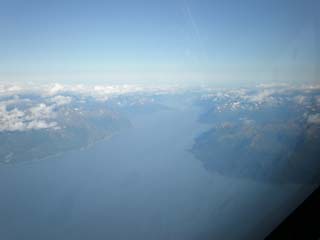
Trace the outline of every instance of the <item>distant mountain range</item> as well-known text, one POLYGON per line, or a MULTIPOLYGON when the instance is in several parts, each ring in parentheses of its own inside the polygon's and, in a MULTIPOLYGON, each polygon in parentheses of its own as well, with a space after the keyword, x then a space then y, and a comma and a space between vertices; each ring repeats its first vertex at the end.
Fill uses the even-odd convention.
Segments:
POLYGON ((245 178, 270 182, 293 183, 319 183, 320 167, 320 89, 308 87, 295 88, 289 87, 279 87, 263 89, 214 91, 199 98, 197 104, 203 108, 203 113, 198 120, 212 125, 212 128, 195 139, 195 143, 191 151, 200 159, 208 170, 218 172, 232 177, 245 178))
POLYGON ((45 88, 10 86, 2 86, 2 89, 7 88, 7 91, 1 91, 1 85, 0 88, 0 162, 10 164, 41 159, 67 151, 84 147, 104 138, 109 137, 121 130, 131 126, 130 120, 130 116, 135 113, 148 113, 166 108, 155 101, 152 95, 138 91, 135 87, 131 90, 124 86, 125 91, 120 87, 107 87, 80 91, 78 92, 71 88, 65 88, 61 85, 55 85, 45 88))
POLYGON ((191 151, 209 171, 214 171, 231 177, 251 179, 257 181, 284 183, 319 183, 320 179, 320 86, 265 85, 252 88, 220 89, 205 87, 198 88, 162 87, 112 86, 103 86, 63 85, 57 84, 41 86, 36 85, 0 84, 0 162, 10 164, 40 159, 74 149, 85 147, 131 126, 131 118, 136 115, 151 114, 157 111, 165 110, 186 109, 190 106, 200 108, 199 121, 209 126, 209 130, 196 137, 191 151))

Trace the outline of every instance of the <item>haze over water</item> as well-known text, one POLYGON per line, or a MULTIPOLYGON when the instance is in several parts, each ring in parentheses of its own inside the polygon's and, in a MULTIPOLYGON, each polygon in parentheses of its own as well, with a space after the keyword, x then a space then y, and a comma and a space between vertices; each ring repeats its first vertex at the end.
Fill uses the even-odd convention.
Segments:
POLYGON ((271 0, 265 1, 239 0, 134 0, 101 1, 97 0, 1 0, 0 8, 0 239, 7 240, 128 240, 250 239, 263 238, 308 195, 319 181, 318 166, 320 126, 320 46, 320 5, 318 0, 271 0))
POLYGON ((88 148, 67 153, 41 161, 9 166, 0 166, 0 187, 2 191, 0 210, 0 233, 3 239, 69 239, 189 239, 205 239, 220 238, 227 239, 245 239, 249 236, 263 236, 275 226, 293 207, 301 187, 297 185, 275 185, 227 177, 207 171, 202 165, 190 152, 194 138, 209 127, 197 121, 199 109, 189 106, 181 106, 180 108, 165 110, 151 114, 135 116, 132 121, 133 127, 123 131, 111 138, 102 141, 88 148))

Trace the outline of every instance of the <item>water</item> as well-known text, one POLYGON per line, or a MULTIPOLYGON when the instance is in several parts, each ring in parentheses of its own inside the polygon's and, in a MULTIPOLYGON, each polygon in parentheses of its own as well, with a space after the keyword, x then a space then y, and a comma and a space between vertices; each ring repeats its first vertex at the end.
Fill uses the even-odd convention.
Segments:
POLYGON ((100 142, 86 149, 71 152, 42 161, 13 166, 1 166, 0 173, 0 237, 5 240, 38 239, 80 240, 85 239, 184 239, 247 239, 253 236, 262 237, 290 211, 298 201, 297 194, 302 188, 297 185, 271 185, 239 179, 233 179, 206 171, 201 164, 188 150, 192 146, 194 137, 209 127, 197 123, 198 109, 192 108, 161 111, 153 114, 137 116, 133 120, 133 128, 125 130, 112 138, 100 142))

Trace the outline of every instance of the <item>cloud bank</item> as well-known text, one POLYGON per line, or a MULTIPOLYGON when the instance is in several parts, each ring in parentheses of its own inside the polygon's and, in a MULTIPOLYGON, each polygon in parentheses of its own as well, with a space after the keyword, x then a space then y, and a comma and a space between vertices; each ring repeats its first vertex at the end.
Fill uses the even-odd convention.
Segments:
POLYGON ((190 89, 179 86, 155 86, 151 87, 132 85, 95 85, 71 84, 67 85, 63 84, 49 84, 41 85, 37 84, 9 83, 0 83, 0 132, 9 131, 21 131, 45 129, 49 129, 58 130, 60 127, 57 118, 57 112, 63 108, 68 108, 75 102, 84 103, 86 99, 90 97, 98 101, 107 101, 112 98, 124 95, 137 96, 148 95, 170 94, 189 91, 195 94, 201 94, 202 101, 210 101, 217 112, 249 110, 255 111, 265 107, 274 107, 286 104, 292 105, 295 104, 305 110, 306 122, 313 124, 320 124, 320 86, 314 85, 291 86, 286 84, 276 84, 260 85, 254 88, 220 89, 215 89, 203 86, 197 89, 190 89))

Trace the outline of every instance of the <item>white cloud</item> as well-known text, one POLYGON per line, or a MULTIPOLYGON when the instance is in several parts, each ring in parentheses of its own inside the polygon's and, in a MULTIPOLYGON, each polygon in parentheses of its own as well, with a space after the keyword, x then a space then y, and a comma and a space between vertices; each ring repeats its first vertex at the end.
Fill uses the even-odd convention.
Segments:
POLYGON ((309 124, 320 124, 320 113, 315 113, 317 114, 312 114, 308 116, 307 121, 309 124))
POLYGON ((25 115, 23 112, 15 108, 13 110, 9 111, 7 111, 6 106, 3 104, 1 104, 0 109, 0 131, 19 131, 23 130, 25 126, 24 125, 23 120, 22 120, 25 115))
POLYGON ((305 103, 307 99, 307 97, 302 95, 297 95, 299 96, 294 97, 294 101, 299 104, 301 105, 305 104, 305 103))
POLYGON ((41 119, 50 119, 55 118, 56 115, 54 111, 53 110, 54 106, 49 106, 43 103, 40 103, 35 106, 30 108, 26 111, 27 113, 26 119, 28 120, 41 119))
POLYGON ((52 128, 56 129, 58 127, 56 122, 47 122, 43 120, 34 120, 26 124, 26 129, 30 130, 34 129, 32 130, 39 129, 45 129, 52 128))
POLYGON ((315 97, 316 104, 319 106, 320 106, 320 95, 319 95, 315 97))
MULTIPOLYGON (((77 98, 70 96, 77 95, 81 98, 92 97, 97 100, 106 101, 115 96, 130 94, 139 94, 143 93, 154 94, 167 94, 181 92, 188 90, 177 85, 171 86, 157 86, 117 85, 99 85, 69 84, 34 84, 30 83, 26 84, 20 83, 0 83, 0 131, 21 131, 35 129, 57 128, 56 117, 56 111, 59 107, 68 105, 77 98), (22 94, 31 94, 36 96, 40 96, 40 100, 23 98, 22 94)), ((281 104, 284 99, 288 100, 290 98, 291 103, 300 104, 308 108, 314 98, 315 105, 320 106, 320 96, 311 97, 307 94, 310 92, 313 94, 320 89, 318 86, 290 86, 286 84, 265 84, 253 89, 240 88, 236 89, 227 89, 229 88, 220 89, 204 88, 194 89, 204 94, 202 98, 219 104, 216 105, 218 111, 223 111, 247 109, 254 110, 265 105, 274 105, 281 104)), ((311 115, 308 119, 309 122, 317 122, 317 116, 311 115)))
POLYGON ((67 96, 57 95, 50 99, 50 102, 52 102, 58 106, 60 106, 67 105, 67 104, 71 103, 72 99, 71 97, 67 96))
POLYGON ((19 109, 15 107, 9 111, 7 107, 9 102, 10 101, 4 101, 0 103, 0 132, 9 131, 22 131, 42 129, 53 128, 57 128, 57 124, 58 123, 54 122, 55 114, 52 106, 48 106, 42 103, 25 109, 19 109))
POLYGON ((256 94, 250 95, 245 96, 244 98, 251 102, 255 102, 260 104, 263 103, 274 103, 275 101, 275 97, 274 99, 273 94, 276 92, 273 90, 270 89, 266 90, 258 91, 256 94))
POLYGON ((258 88, 262 88, 266 89, 273 88, 287 88, 291 86, 287 83, 283 83, 279 82, 278 83, 272 82, 274 83, 264 83, 257 85, 258 88))
POLYGON ((64 90, 65 88, 66 87, 60 84, 55 84, 51 87, 49 86, 48 92, 50 95, 54 95, 64 90))

